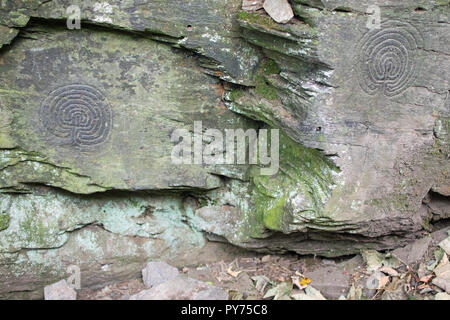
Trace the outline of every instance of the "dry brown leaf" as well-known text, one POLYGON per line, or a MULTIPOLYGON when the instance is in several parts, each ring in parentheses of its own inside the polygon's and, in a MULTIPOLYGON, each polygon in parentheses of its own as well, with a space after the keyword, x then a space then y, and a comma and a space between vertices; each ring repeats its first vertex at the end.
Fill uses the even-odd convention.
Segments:
POLYGON ((419 279, 421 282, 428 283, 433 277, 433 276, 431 273, 430 275, 424 276, 419 279))
POLYGON ((390 281, 390 280, 389 276, 384 276, 379 279, 379 287, 380 289, 385 287, 390 281))
POLYGON ((295 274, 300 277, 305 277, 301 272, 297 271, 296 270, 295 274))
POLYGON ((243 271, 234 271, 232 270, 232 266, 229 266, 227 270, 227 273, 233 277, 235 278, 243 271))
POLYGON ((431 287, 427 284, 421 284, 417 286, 417 290, 421 290, 426 288, 430 288, 431 287))
POLYGON ((395 276, 399 276, 399 273, 394 269, 390 267, 385 266, 381 268, 380 267, 380 271, 390 276, 397 277, 395 276))

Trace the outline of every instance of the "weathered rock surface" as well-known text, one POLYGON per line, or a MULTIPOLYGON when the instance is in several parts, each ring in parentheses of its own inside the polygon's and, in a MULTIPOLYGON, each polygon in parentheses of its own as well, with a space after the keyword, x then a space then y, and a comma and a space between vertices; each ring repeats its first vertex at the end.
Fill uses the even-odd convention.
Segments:
POLYGON ((412 243, 404 247, 394 250, 393 253, 396 257, 400 258, 403 262, 409 265, 413 266, 423 258, 427 252, 431 243, 432 239, 430 236, 428 236, 421 239, 416 240, 412 243))
POLYGON ((179 275, 178 269, 164 262, 149 262, 142 271, 142 276, 144 284, 147 288, 152 288, 150 287, 156 286, 164 282, 171 280, 175 278, 179 275))
POLYGON ((342 1, 290 0, 295 17, 281 25, 264 13, 240 11, 242 0, 107 1, 100 6, 94 2, 80 2, 82 30, 66 30, 67 7, 73 2, 66 0, 9 1, 0 7, 0 269, 2 284, 0 294, 41 290, 43 286, 65 276, 67 265, 81 265, 83 285, 91 286, 112 278, 136 276, 146 261, 164 259, 178 262, 195 258, 210 239, 256 250, 334 256, 357 253, 362 249, 394 249, 424 236, 428 223, 449 218, 450 201, 450 80, 449 1, 342 1), (229 129, 280 128, 280 170, 274 176, 261 176, 257 165, 176 165, 171 162, 172 132, 181 128, 192 131, 194 121, 202 121, 205 128, 229 129), (367 29, 367 6, 378 5, 382 12, 381 29, 367 29))
POLYGON ((129 300, 228 300, 228 294, 225 290, 215 287, 204 282, 193 279, 181 275, 154 287, 131 296, 129 300))
POLYGON ((61 281, 45 287, 44 290, 44 294, 45 300, 76 300, 77 294, 75 290, 69 286, 66 280, 61 280, 61 281))

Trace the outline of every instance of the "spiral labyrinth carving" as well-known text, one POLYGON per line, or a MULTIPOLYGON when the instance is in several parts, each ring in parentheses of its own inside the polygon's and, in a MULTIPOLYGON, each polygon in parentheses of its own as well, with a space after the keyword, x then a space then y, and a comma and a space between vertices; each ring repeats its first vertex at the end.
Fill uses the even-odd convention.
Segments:
POLYGON ((361 40, 358 47, 359 56, 358 65, 359 82, 362 89, 370 95, 381 93, 389 97, 397 95, 401 93, 411 86, 417 75, 417 49, 422 47, 422 37, 415 27, 407 23, 396 21, 387 21, 382 24, 380 29, 375 29, 368 32, 361 40))
POLYGON ((108 140, 112 126, 112 113, 106 99, 100 91, 93 87, 85 84, 72 84, 60 87, 51 92, 41 105, 40 114, 41 122, 46 131, 62 145, 69 145, 75 148, 82 149, 86 149, 98 146, 108 140))

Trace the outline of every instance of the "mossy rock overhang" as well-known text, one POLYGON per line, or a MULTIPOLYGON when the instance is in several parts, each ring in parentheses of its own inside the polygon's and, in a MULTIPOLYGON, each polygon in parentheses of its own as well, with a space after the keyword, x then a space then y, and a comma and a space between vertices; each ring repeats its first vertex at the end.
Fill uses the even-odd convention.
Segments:
MULTIPOLYGON (((355 253, 364 248, 391 249, 421 235, 432 217, 422 200, 430 190, 448 198, 450 182, 448 154, 449 84, 449 1, 402 1, 386 6, 381 1, 382 29, 368 30, 365 3, 347 0, 341 3, 314 1, 292 1, 297 16, 286 25, 274 24, 265 13, 241 13, 239 0, 178 1, 146 2, 137 6, 134 1, 108 1, 107 6, 82 5, 82 30, 66 30, 68 0, 44 1, 8 2, 8 6, 0 8, 1 37, 0 76, 0 189, 1 218, 0 238, 13 234, 19 237, 15 247, 9 241, 1 247, 2 261, 28 263, 29 283, 35 283, 39 274, 61 275, 65 265, 61 264, 56 271, 46 268, 39 256, 54 257, 62 253, 75 256, 79 238, 92 250, 106 250, 109 237, 127 241, 128 237, 147 236, 144 251, 129 251, 130 262, 136 254, 154 258, 169 246, 176 248, 182 241, 200 247, 204 244, 204 231, 210 239, 225 241, 254 250, 335 256, 355 253), (192 130, 193 122, 202 120, 205 128, 280 129, 280 171, 274 176, 260 177, 255 166, 231 166, 173 165, 170 156, 173 145, 169 135, 177 128, 192 130), (181 208, 165 207, 157 212, 168 219, 152 221, 166 226, 165 232, 144 233, 131 216, 133 205, 113 196, 114 215, 106 222, 103 215, 79 216, 80 194, 92 194, 92 206, 101 193, 112 194, 118 190, 134 193, 141 191, 169 194, 181 208), (85 92, 89 103, 98 105, 101 128, 95 135, 67 132, 64 126, 54 127, 55 117, 45 117, 45 112, 64 102, 67 95, 85 92), (379 84, 370 63, 377 61, 391 65, 389 52, 408 53, 393 60, 404 74, 379 84), (55 216, 66 217, 68 208, 75 208, 74 219, 57 233, 58 221, 45 215, 43 198, 62 203, 55 216), (111 227, 111 220, 124 218, 130 228, 126 231, 111 227), (371 58, 372 50, 379 47, 389 54, 387 60, 371 58), (40 196, 34 185, 53 186, 49 195, 40 196), (179 222, 187 236, 170 238, 179 222), (28 214, 36 213, 37 221, 23 218, 29 204, 28 214), (102 224, 108 229, 84 227, 86 223, 102 224), (184 197, 191 197, 192 204, 184 205, 184 197), (11 197, 12 192, 30 193, 11 197)), ((104 257, 118 262, 121 252, 104 257)), ((88 264, 96 259, 93 254, 85 258, 88 264)), ((138 219, 145 210, 138 209, 138 219)))

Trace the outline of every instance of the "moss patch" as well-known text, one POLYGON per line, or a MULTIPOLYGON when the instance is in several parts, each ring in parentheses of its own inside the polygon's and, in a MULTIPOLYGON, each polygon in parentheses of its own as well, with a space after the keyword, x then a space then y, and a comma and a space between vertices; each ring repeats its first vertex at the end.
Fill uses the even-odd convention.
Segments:
POLYGON ((7 229, 9 225, 10 217, 8 214, 5 214, 1 213, 0 216, 0 231, 3 230, 7 229))
POLYGON ((259 166, 252 167, 250 173, 250 191, 253 201, 253 208, 247 212, 246 224, 244 233, 254 238, 265 237, 267 229, 287 233, 292 231, 293 226, 303 221, 305 226, 315 226, 323 229, 332 228, 332 220, 322 216, 322 209, 329 198, 334 184, 334 174, 339 171, 336 166, 317 150, 307 148, 295 142, 285 134, 280 131, 280 167, 278 173, 272 176, 259 175, 259 166))
POLYGON ((257 94, 263 97, 268 100, 276 100, 278 96, 277 95, 276 89, 273 87, 267 82, 265 77, 261 75, 257 75, 256 77, 255 75, 255 90, 257 94))
POLYGON ((261 67, 264 73, 264 74, 268 75, 273 74, 278 74, 280 71, 280 69, 278 65, 275 61, 271 59, 267 59, 266 61, 261 67))
POLYGON ((249 23, 258 25, 276 30, 281 31, 285 31, 283 27, 276 23, 273 19, 268 16, 258 15, 260 14, 245 12, 246 11, 241 11, 237 14, 239 19, 249 23))

